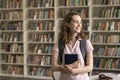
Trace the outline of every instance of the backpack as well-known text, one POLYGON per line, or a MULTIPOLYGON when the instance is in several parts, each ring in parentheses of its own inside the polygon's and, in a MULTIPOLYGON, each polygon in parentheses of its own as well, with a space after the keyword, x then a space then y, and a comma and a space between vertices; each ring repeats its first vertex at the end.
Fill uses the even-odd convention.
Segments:
MULTIPOLYGON (((86 64, 86 41, 87 40, 83 39, 78 41, 80 41, 80 48, 83 58, 85 62, 85 66, 86 64)), ((59 60, 61 64, 62 62, 62 58, 64 50, 65 44, 63 42, 62 44, 60 40, 58 44, 59 50, 59 60)))

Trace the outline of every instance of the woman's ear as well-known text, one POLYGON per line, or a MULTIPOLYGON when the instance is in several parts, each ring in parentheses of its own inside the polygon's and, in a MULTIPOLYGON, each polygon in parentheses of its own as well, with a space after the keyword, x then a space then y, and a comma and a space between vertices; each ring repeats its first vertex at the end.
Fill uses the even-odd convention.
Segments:
POLYGON ((68 28, 69 28, 69 24, 67 23, 64 25, 68 28))

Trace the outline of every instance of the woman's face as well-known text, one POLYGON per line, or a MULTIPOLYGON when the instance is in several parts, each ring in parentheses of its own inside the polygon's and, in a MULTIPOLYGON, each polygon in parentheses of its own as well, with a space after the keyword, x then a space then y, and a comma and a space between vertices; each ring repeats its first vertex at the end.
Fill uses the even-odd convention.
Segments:
POLYGON ((74 34, 75 33, 80 33, 82 27, 82 23, 81 18, 79 15, 74 15, 73 14, 72 19, 68 25, 69 29, 70 27, 70 32, 74 34))

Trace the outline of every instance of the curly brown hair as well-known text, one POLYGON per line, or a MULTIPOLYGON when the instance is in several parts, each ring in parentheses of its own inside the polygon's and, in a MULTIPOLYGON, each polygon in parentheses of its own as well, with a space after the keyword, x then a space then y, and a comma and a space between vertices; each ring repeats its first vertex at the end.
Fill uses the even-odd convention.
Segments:
MULTIPOLYGON (((59 41, 62 41, 60 42, 67 44, 65 43, 69 43, 70 39, 70 30, 67 26, 68 22, 69 24, 72 19, 72 16, 77 15, 81 16, 80 15, 80 13, 74 12, 69 12, 65 17, 62 22, 62 24, 60 28, 62 28, 60 30, 59 37, 59 41)), ((85 36, 83 32, 84 31, 83 28, 82 28, 80 33, 77 34, 76 39, 81 38, 85 39, 85 36)))

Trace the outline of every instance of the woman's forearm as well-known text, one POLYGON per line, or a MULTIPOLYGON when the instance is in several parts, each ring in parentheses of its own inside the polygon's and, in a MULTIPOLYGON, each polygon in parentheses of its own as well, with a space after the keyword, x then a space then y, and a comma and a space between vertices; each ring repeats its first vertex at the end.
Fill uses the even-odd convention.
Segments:
POLYGON ((65 69, 64 65, 57 65, 59 64, 55 65, 52 67, 54 71, 63 71, 65 69))
POLYGON ((84 66, 86 67, 75 68, 77 69, 72 69, 72 71, 71 72, 75 74, 79 74, 80 72, 80 74, 90 72, 94 69, 93 68, 92 66, 84 66))
POLYGON ((63 66, 61 65, 53 65, 52 68, 54 71, 60 71, 60 66, 63 66))

